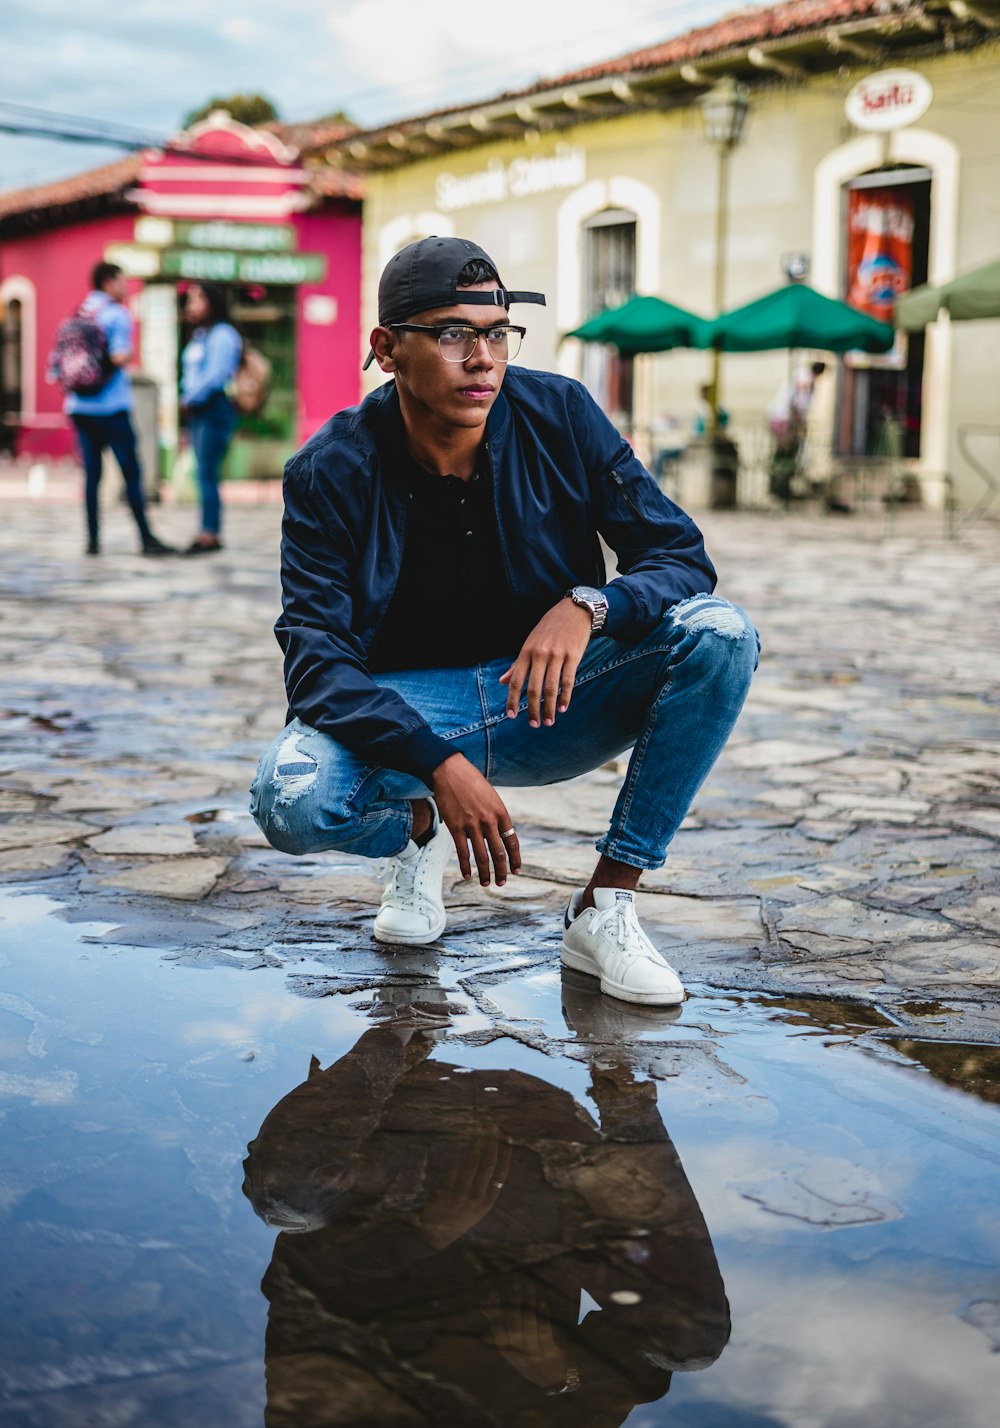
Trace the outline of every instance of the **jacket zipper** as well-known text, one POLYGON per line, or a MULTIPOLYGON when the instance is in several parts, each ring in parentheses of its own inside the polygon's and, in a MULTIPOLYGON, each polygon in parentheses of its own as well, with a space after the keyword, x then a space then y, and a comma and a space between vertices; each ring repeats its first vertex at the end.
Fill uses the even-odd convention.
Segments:
POLYGON ((617 472, 612 471, 612 479, 619 488, 621 496, 638 520, 644 520, 643 515, 627 492, 623 478, 617 472))

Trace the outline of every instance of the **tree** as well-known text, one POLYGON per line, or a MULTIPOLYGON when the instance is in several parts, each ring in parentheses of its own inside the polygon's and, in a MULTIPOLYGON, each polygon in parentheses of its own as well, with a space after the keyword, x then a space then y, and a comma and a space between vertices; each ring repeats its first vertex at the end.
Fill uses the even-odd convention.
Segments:
POLYGON ((183 125, 186 129, 203 120, 213 111, 219 109, 226 110, 235 121, 251 126, 277 120, 279 116, 276 108, 270 100, 259 94, 249 94, 239 93, 228 97, 214 97, 197 109, 190 112, 183 121, 183 125))

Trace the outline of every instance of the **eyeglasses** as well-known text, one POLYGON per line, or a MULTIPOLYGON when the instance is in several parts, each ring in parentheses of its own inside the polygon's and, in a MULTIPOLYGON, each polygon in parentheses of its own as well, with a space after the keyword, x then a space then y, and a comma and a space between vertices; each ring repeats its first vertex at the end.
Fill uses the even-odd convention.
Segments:
POLYGON ((389 324, 395 330, 432 333, 436 335, 443 360, 454 363, 464 363, 474 355, 481 337, 485 338, 490 355, 496 361, 505 363, 516 358, 526 331, 524 327, 507 324, 498 324, 487 327, 478 327, 468 324, 422 325, 407 323, 389 324))

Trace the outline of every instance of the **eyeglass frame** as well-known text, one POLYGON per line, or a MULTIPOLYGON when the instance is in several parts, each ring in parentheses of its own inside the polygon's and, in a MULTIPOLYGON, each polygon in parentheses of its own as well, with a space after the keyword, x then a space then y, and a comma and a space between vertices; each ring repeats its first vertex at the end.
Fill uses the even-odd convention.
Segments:
POLYGON ((455 364, 468 362, 475 355, 480 339, 487 339, 487 348, 493 360, 505 364, 512 359, 508 357, 496 357, 489 345, 489 333, 501 328, 509 332, 517 332, 522 343, 527 331, 525 327, 507 322, 483 326, 462 322, 453 322, 431 325, 425 325, 410 323, 398 323, 386 324, 389 330, 434 333, 437 337, 442 360, 455 364), (442 333, 452 328, 463 329, 475 333, 476 339, 474 348, 465 358, 448 358, 439 346, 442 333))

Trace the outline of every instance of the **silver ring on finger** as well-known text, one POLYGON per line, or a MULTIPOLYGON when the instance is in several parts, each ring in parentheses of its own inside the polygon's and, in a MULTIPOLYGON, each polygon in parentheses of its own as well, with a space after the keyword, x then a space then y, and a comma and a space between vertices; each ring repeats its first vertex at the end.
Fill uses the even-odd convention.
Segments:
POLYGON ((499 835, 503 841, 515 836, 515 829, 512 827, 505 831, 501 831, 499 835))

